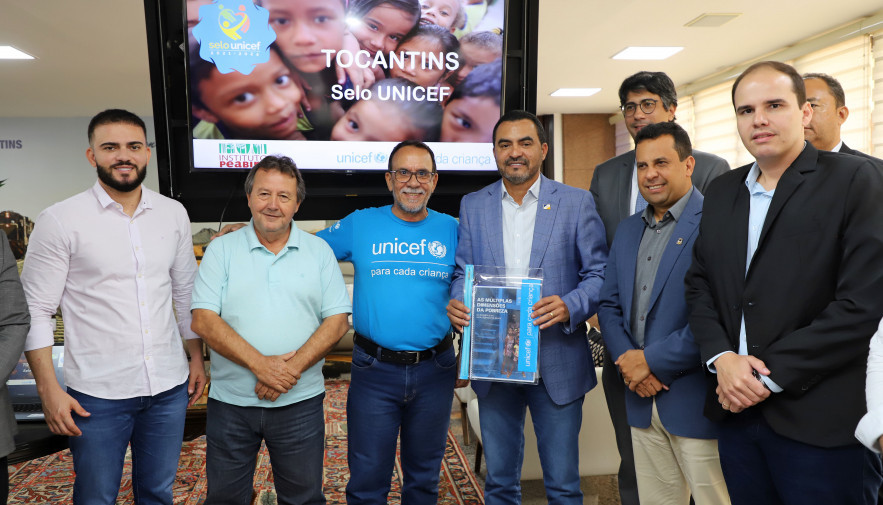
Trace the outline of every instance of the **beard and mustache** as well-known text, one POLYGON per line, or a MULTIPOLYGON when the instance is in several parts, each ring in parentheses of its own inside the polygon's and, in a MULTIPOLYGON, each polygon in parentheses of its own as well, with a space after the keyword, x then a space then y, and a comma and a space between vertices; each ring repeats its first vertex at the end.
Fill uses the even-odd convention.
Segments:
POLYGON ((146 165, 140 167, 131 162, 126 161, 122 161, 106 167, 96 163, 96 169, 99 180, 107 186, 119 192, 129 192, 138 188, 146 178, 146 165), (135 175, 124 180, 119 180, 113 177, 113 170, 121 166, 128 166, 133 168, 135 175))

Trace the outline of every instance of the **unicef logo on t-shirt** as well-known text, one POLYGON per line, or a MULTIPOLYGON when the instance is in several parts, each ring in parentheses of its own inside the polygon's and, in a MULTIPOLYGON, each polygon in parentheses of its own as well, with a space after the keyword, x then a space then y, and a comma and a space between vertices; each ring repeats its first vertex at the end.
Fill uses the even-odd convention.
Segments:
POLYGON ((443 258, 446 253, 446 246, 438 241, 434 241, 429 244, 428 249, 430 254, 437 258, 443 258))

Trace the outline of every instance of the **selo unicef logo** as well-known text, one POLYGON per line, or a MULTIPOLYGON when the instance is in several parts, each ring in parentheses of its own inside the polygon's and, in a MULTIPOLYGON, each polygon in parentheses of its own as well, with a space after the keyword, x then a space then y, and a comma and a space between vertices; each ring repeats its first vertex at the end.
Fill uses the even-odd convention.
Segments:
POLYGON ((438 241, 433 241, 428 245, 428 249, 431 255, 437 258, 443 258, 446 253, 446 246, 438 241))
POLYGON ((245 10, 245 5, 240 5, 238 9, 241 12, 236 12, 232 9, 226 8, 222 4, 218 6, 220 11, 218 17, 218 22, 220 30, 231 39, 237 41, 242 39, 240 32, 243 34, 247 33, 250 27, 249 17, 245 10))
POLYGON ((216 0, 212 3, 199 7, 199 21, 192 31, 193 36, 199 44, 199 55, 203 60, 213 63, 219 72, 224 74, 236 71, 245 75, 250 74, 255 66, 269 61, 271 44, 275 41, 276 35, 269 25, 269 11, 251 1, 231 0, 216 0))

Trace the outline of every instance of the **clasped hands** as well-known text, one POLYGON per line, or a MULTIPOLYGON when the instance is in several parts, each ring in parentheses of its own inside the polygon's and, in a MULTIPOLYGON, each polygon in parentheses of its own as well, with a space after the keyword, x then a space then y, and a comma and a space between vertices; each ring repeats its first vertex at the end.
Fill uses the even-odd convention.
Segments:
POLYGON ((768 398, 771 393, 759 378, 759 375, 769 376, 770 372, 766 367, 763 361, 751 355, 740 355, 732 352, 728 352, 719 356, 713 363, 717 373, 718 383, 716 390, 719 402, 723 409, 734 413, 738 413, 749 407, 756 405, 768 398))
POLYGON ((255 387, 255 392, 258 398, 274 401, 282 394, 286 393, 297 383, 301 376, 300 372, 295 371, 290 360, 294 357, 297 350, 281 355, 263 356, 252 369, 257 378, 257 383, 255 387))
POLYGON ((667 390, 670 388, 664 384, 651 372, 644 356, 644 351, 639 349, 633 349, 625 352, 616 359, 615 364, 618 366, 625 383, 630 391, 637 393, 640 397, 647 398, 654 396, 662 390, 667 390))

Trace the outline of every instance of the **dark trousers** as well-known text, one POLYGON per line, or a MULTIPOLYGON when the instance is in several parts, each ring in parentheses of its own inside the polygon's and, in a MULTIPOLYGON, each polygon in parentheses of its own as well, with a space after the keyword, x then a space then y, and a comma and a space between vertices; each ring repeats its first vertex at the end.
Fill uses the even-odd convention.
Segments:
MULTIPOLYGON (((9 482, 9 477, 8 471, 4 473, 4 477, 0 481, 0 503, 6 504, 8 500, 9 482)), ((0 467, 6 469, 8 465, 8 460, 5 455, 0 461, 0 467)))
POLYGON ((874 505, 877 501, 877 494, 883 482, 880 456, 857 443, 833 448, 824 448, 810 445, 779 435, 770 428, 757 408, 751 408, 720 425, 719 449, 722 468, 733 505, 874 505))
POLYGON ((639 501, 631 436, 631 429, 628 423, 625 402, 625 385, 609 352, 605 346, 605 352, 602 375, 602 383, 605 394, 608 410, 613 424, 618 450, 621 458, 621 462, 618 474, 618 483, 622 505, 639 505, 639 501))

